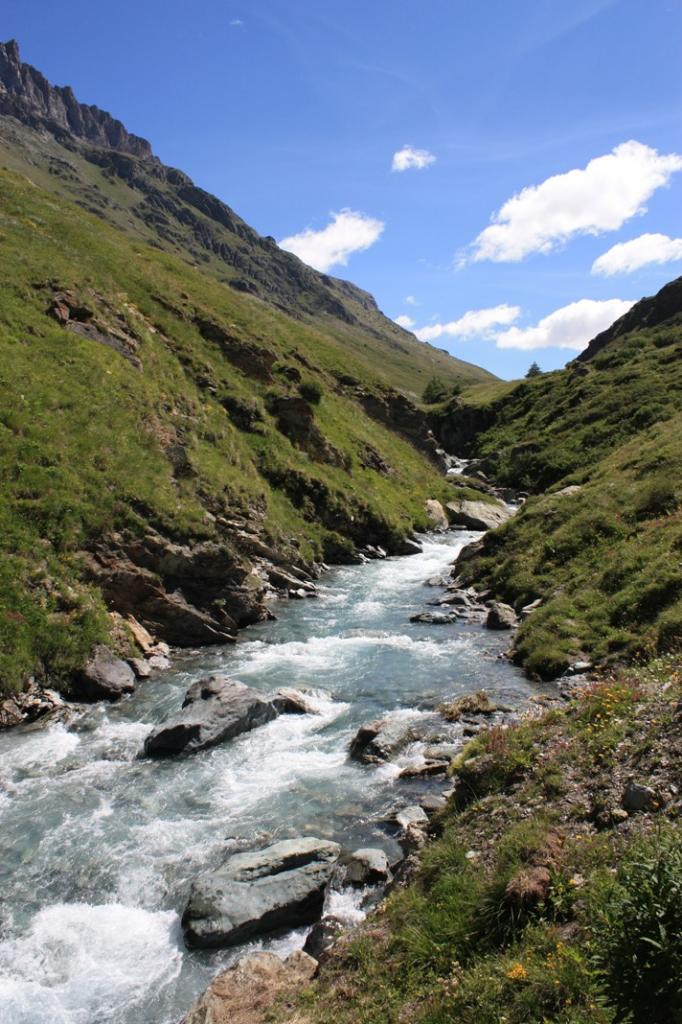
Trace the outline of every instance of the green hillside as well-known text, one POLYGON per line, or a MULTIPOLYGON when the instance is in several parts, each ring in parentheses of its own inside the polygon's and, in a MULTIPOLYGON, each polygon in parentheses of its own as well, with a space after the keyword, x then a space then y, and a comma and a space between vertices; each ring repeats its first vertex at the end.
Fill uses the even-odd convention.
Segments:
POLYGON ((472 388, 464 402, 453 402, 443 414, 440 430, 445 438, 460 440, 468 454, 481 459, 482 469, 498 481, 531 493, 531 498, 513 521, 487 538, 481 555, 463 567, 464 576, 487 586, 519 608, 541 597, 543 603, 520 628, 515 649, 517 659, 533 674, 549 678, 561 673, 572 660, 618 661, 673 649, 682 645, 682 520, 682 279, 668 285, 654 299, 641 302, 578 360, 562 370, 521 382, 511 389, 472 388))
POLYGON ((0 499, 0 613, 3 619, 0 677, 5 688, 18 685, 32 671, 56 680, 82 661, 94 641, 106 637, 109 625, 98 587, 86 582, 84 550, 130 548, 131 539, 153 531, 175 543, 216 542, 228 566, 222 594, 208 592, 212 621, 241 624, 256 613, 238 603, 254 554, 262 549, 288 564, 308 566, 315 560, 348 560, 358 545, 374 542, 394 550, 415 525, 425 527, 424 498, 451 494, 437 468, 408 441, 368 416, 360 403, 372 395, 379 407, 387 392, 383 380, 370 374, 366 360, 344 348, 333 334, 268 307, 259 298, 236 292, 172 255, 135 242, 78 207, 59 201, 18 175, 0 173, 0 269, 3 285, 0 313, 0 455, 3 483, 0 499))
POLYGON ((488 371, 452 357, 439 348, 423 343, 382 314, 371 296, 353 284, 312 270, 291 254, 280 249, 272 238, 262 238, 222 202, 195 186, 185 174, 153 160, 98 147, 36 129, 13 118, 0 116, 0 166, 24 175, 41 188, 76 204, 140 241, 177 256, 236 291, 248 294, 328 333, 369 372, 417 399, 432 376, 463 384, 496 379, 488 371))

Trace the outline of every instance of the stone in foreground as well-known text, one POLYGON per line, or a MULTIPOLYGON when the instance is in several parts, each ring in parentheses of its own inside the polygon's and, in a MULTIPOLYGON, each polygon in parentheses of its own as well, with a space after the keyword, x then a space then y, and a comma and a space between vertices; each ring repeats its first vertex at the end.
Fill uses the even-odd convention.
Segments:
POLYGON ((243 684, 224 677, 210 677, 193 683, 187 692, 181 711, 155 728, 145 740, 144 754, 151 757, 160 757, 191 753, 211 747, 271 721, 279 712, 272 701, 266 699, 257 691, 243 684))
POLYGON ((428 826, 428 817, 422 806, 411 805, 396 813, 394 820, 401 828, 406 829, 414 826, 422 828, 428 826))
POLYGON ((232 855, 220 869, 201 875, 193 884, 182 922, 186 942, 189 947, 212 948, 241 944, 256 935, 280 929, 290 929, 313 923, 322 915, 325 893, 340 852, 339 844, 306 836, 299 839, 283 841, 263 850, 232 855))
POLYGON ((390 879, 391 873, 387 856, 383 850, 376 848, 364 848, 355 851, 350 857, 346 870, 346 880, 355 885, 365 885, 386 882, 390 879))
POLYGON ((283 961, 273 953, 259 952, 240 960, 234 965, 216 976, 203 994, 184 1018, 182 1024, 262 1024, 266 1013, 276 1004, 281 1005, 282 999, 295 994, 312 980, 318 968, 317 961, 303 951, 297 950, 283 961))
POLYGON ((71 686, 71 695, 74 699, 88 702, 102 700, 115 701, 135 690, 135 676, 130 666, 125 661, 115 656, 106 646, 97 646, 92 656, 83 668, 76 674, 71 686))

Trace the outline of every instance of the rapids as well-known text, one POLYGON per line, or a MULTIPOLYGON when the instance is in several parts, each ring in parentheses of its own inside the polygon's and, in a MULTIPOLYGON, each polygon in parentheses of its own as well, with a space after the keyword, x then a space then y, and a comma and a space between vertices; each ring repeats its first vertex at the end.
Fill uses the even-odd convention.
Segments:
MULTIPOLYGON (((278 620, 245 630, 235 646, 182 654, 168 671, 138 685, 137 693, 119 704, 80 708, 66 724, 0 733, 0 1024, 175 1024, 215 973, 245 951, 187 952, 178 926, 192 878, 234 851, 305 833, 335 839, 348 848, 378 844, 395 853, 395 842, 380 821, 395 806, 412 802, 427 784, 397 778, 400 766, 366 767, 347 759, 348 743, 360 724, 380 715, 423 716, 443 698, 482 687, 511 705, 523 703, 534 687, 500 655, 509 639, 474 625, 411 625, 408 618, 439 592, 422 584, 426 578, 445 570, 461 546, 478 536, 467 532, 425 537, 423 554, 331 570, 320 583, 318 600, 283 602, 276 609, 278 620), (320 714, 282 717, 234 741, 186 759, 151 762, 138 756, 149 727, 179 708, 184 691, 195 678, 219 671, 268 692, 282 685, 310 688, 320 714)), ((330 894, 330 909, 351 921, 361 917, 360 896, 343 891, 330 894)), ((248 946, 285 952, 303 944, 304 930, 248 946)), ((400 762, 420 761, 418 744, 400 762)))

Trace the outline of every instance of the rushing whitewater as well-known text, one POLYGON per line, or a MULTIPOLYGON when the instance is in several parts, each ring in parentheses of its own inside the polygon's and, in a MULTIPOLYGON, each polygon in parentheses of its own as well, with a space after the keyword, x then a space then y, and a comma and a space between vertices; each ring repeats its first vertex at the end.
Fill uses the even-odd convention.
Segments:
MULTIPOLYGON (((304 834, 333 838, 347 847, 379 845, 394 853, 393 841, 380 822, 393 807, 412 802, 426 784, 397 778, 398 766, 366 767, 348 760, 348 744, 359 725, 382 714, 421 717, 447 696, 484 687, 508 704, 521 704, 532 688, 500 655, 506 641, 475 625, 411 625, 408 618, 439 591, 423 586, 424 579, 445 570, 460 547, 476 535, 459 533, 426 539, 422 555, 334 570, 321 582, 319 599, 279 605, 278 621, 246 630, 237 646, 184 655, 171 670, 139 686, 138 693, 120 704, 88 708, 66 725, 0 735, 0 867, 3 899, 0 908, 0 1024, 175 1024, 210 978, 245 950, 189 953, 183 947, 179 922, 192 878, 236 850, 304 834), (195 679, 218 671, 268 692, 282 685, 309 688, 319 714, 282 717, 229 743, 186 759, 155 762, 139 759, 142 743, 151 726, 179 708, 187 686, 195 679)), ((340 891, 329 895, 330 910, 352 921, 361 917, 358 897, 340 891)), ((305 931, 270 939, 265 947, 284 952, 303 944, 305 931)), ((420 761, 418 744, 400 762, 420 761)))

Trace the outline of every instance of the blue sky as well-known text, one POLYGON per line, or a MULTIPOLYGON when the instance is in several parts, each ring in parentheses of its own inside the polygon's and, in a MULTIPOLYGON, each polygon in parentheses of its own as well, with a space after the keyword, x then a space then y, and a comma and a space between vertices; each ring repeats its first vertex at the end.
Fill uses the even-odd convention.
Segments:
POLYGON ((682 0, 383 0, 137 0, 105 5, 82 0, 3 0, 3 39, 18 38, 24 60, 37 66, 56 84, 72 84, 80 101, 97 103, 151 141, 158 155, 222 198, 259 231, 283 241, 308 260, 371 291, 389 317, 408 317, 421 337, 504 377, 521 376, 534 359, 546 370, 565 364, 588 338, 639 298, 682 272, 682 78, 679 73, 682 0))

